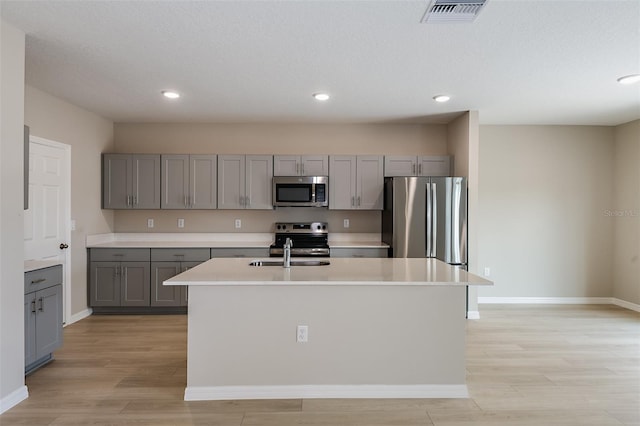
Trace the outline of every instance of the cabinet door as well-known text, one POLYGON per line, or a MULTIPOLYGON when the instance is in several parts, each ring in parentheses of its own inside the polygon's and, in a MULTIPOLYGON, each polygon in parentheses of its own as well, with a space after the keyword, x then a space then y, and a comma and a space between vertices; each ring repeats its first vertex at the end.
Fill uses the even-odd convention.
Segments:
POLYGON ((417 156, 385 156, 384 165, 384 176, 415 176, 417 172, 417 156))
POLYGON ((216 209, 217 205, 217 155, 192 155, 189 157, 190 165, 190 187, 188 203, 190 208, 199 209, 216 209))
POLYGON ((272 193, 273 163, 273 157, 266 155, 248 155, 246 158, 246 200, 245 207, 249 209, 264 209, 273 210, 272 193))
POLYGON ((150 306, 150 266, 149 262, 122 262, 120 269, 121 302, 121 306, 150 306))
POLYGON ((131 194, 132 178, 131 155, 127 154, 103 154, 103 176, 102 180, 103 192, 103 200, 102 209, 124 209, 131 208, 131 194))
POLYGON ((307 176, 327 176, 329 173, 329 167, 328 156, 324 155, 318 155, 316 156, 302 156, 301 161, 301 168, 300 175, 307 176))
POLYGON ((218 160, 218 209, 239 209, 244 208, 245 192, 245 155, 219 155, 218 160))
POLYGON ((162 192, 161 197, 161 208, 166 209, 184 209, 188 207, 189 184, 189 155, 162 155, 161 172, 162 179, 161 188, 162 192))
POLYGON ((379 210, 383 210, 383 193, 384 183, 383 160, 381 156, 357 156, 356 203, 358 209, 379 210))
POLYGON ((91 306, 107 306, 109 307, 120 306, 120 281, 119 274, 120 262, 90 262, 90 286, 89 293, 91 306))
POLYGON ((36 294, 35 292, 24 295, 24 323, 25 345, 25 366, 29 365, 37 360, 36 353, 36 294))
POLYGON ((329 195, 329 208, 332 210, 348 210, 356 208, 356 156, 330 156, 329 195))
POLYGON ((161 192, 160 183, 160 155, 147 155, 137 154, 132 156, 132 182, 133 208, 138 209, 160 209, 160 196, 161 192))
POLYGON ((451 156, 424 156, 419 158, 419 174, 422 176, 451 176, 451 156))
POLYGON ((182 286, 164 286, 162 282, 182 272, 182 267, 180 262, 151 262, 151 306, 180 306, 182 302, 182 286))
POLYGON ((36 292, 36 360, 51 353, 62 345, 62 285, 56 285, 46 289, 36 292))
POLYGON ((276 155, 273 159, 273 176, 297 176, 301 174, 300 171, 301 167, 300 160, 300 156, 282 155, 276 155))

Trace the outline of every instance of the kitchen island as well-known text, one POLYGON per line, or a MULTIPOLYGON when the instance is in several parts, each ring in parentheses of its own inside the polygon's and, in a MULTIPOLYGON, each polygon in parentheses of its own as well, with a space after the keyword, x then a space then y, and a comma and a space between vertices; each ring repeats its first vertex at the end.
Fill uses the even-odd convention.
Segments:
POLYGON ((293 266, 288 269, 277 266, 249 266, 250 259, 213 259, 168 280, 163 285, 189 285, 187 385, 184 400, 205 400, 275 398, 446 398, 468 396, 465 380, 465 298, 467 285, 492 285, 489 281, 434 259, 404 259, 392 258, 362 259, 330 258, 327 266, 293 266), (307 326, 306 342, 300 342, 300 326, 307 326))

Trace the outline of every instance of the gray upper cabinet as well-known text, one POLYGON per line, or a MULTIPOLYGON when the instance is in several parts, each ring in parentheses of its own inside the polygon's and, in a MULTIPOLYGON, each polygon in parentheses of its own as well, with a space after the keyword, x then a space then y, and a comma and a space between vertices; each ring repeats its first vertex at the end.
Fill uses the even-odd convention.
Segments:
POLYGON ((103 154, 103 209, 160 209, 160 155, 152 154, 103 154))
POLYGON ((329 172, 329 157, 326 155, 306 155, 302 156, 294 155, 274 155, 274 176, 327 176, 329 172))
POLYGON ((162 155, 162 185, 161 208, 166 209, 215 209, 217 205, 217 155, 162 155))
POLYGON ((218 209, 273 209, 272 196, 273 156, 268 155, 218 155, 218 209))
POLYGON ((384 171, 385 176, 451 176, 451 156, 385 156, 384 171))
POLYGON ((329 178, 330 194, 329 208, 333 210, 353 210, 357 209, 368 210, 381 210, 383 206, 382 201, 384 180, 382 156, 330 156, 329 178))

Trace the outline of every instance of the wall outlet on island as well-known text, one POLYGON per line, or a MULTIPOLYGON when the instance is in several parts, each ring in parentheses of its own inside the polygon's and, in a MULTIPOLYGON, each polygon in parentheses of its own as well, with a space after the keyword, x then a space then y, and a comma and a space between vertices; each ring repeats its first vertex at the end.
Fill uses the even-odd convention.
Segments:
POLYGON ((241 228, 242 224, 241 223, 241 219, 236 219, 235 222, 235 228, 237 229, 241 228))
POLYGON ((350 220, 348 219, 344 219, 343 222, 343 227, 345 228, 349 228, 350 226, 350 220))
POLYGON ((184 219, 182 218, 178 218, 177 220, 177 224, 178 228, 184 228, 184 219))
POLYGON ((485 277, 489 277, 491 273, 490 268, 491 267, 485 267, 484 270, 484 275, 485 277))
POLYGON ((147 221, 147 227, 149 228, 153 228, 154 226, 154 219, 150 218, 147 221))
POLYGON ((304 343, 308 342, 308 326, 306 325, 298 325, 297 328, 296 342, 300 343, 304 343))

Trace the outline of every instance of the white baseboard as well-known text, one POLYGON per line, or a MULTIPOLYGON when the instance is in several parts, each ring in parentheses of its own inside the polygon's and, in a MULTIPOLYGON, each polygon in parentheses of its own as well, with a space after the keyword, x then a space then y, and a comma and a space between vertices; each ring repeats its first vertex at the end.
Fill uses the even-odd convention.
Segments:
POLYGON ((631 310, 638 312, 640 312, 640 304, 637 304, 619 299, 615 298, 612 299, 612 304, 631 310))
POLYGON ((27 386, 22 386, 10 394, 0 400, 0 415, 18 404, 29 397, 27 386))
POLYGON ((480 312, 478 311, 467 311, 467 319, 480 319, 480 312))
POLYGON ((91 315, 92 315, 92 308, 88 308, 84 310, 79 312, 72 315, 64 325, 67 326, 74 323, 79 321, 91 315))
POLYGON ((478 297, 478 304, 611 304, 635 311, 640 312, 640 305, 615 298, 607 297, 478 297))
POLYGON ((288 385, 286 386, 240 386, 186 387, 184 397, 184 401, 213 400, 266 399, 337 398, 469 398, 469 393, 466 385, 288 385))

